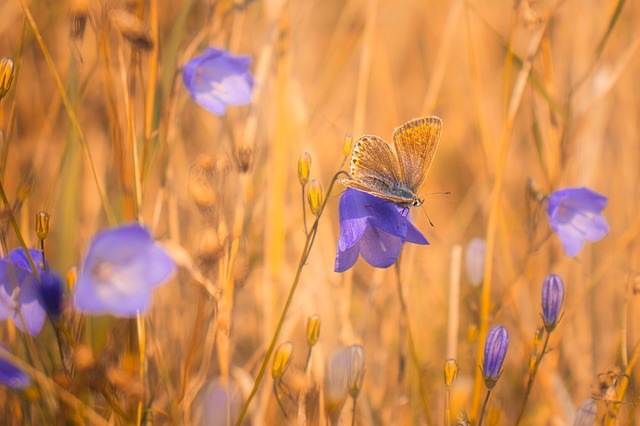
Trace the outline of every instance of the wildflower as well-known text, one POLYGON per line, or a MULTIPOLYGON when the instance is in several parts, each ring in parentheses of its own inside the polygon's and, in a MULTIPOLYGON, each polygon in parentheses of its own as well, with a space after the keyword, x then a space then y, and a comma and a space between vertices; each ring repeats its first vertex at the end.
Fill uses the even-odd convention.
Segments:
POLYGON ((466 271, 470 284, 474 287, 479 286, 483 279, 486 247, 486 241, 481 238, 477 237, 470 240, 467 246, 465 256, 466 271))
POLYGON ((14 63, 12 59, 8 57, 3 57, 0 61, 0 100, 5 97, 9 90, 12 84, 14 75, 14 63))
POLYGON ((321 322, 320 315, 314 314, 308 318, 307 327, 307 332, 306 336, 308 345, 311 347, 315 345, 318 342, 319 338, 321 322))
POLYGON ((580 405, 576 411, 573 426, 589 426, 593 425, 596 417, 597 411, 597 406, 595 401, 591 399, 587 399, 580 405))
MULTIPOLYGON (((34 336, 40 332, 43 326, 46 315, 40 296, 38 286, 38 281, 23 249, 15 249, 4 258, 0 260, 0 320, 11 317, 17 328, 22 331, 34 336)), ((42 258, 40 251, 30 248, 29 253, 40 275, 44 274, 47 268, 37 260, 42 258)))
POLYGON ((152 238, 148 230, 136 223, 101 232, 95 236, 90 245, 74 290, 74 303, 77 309, 96 314, 109 313, 114 315, 131 317, 147 309, 152 289, 166 282, 175 272, 175 263, 169 256, 152 238))
POLYGON ((451 358, 445 362, 444 371, 445 386, 449 387, 456 381, 457 375, 459 371, 459 367, 457 361, 451 358))
POLYGON ((556 191, 549 196, 548 203, 548 211, 550 226, 559 236, 566 254, 570 256, 576 256, 582 248, 585 240, 592 241, 597 241, 603 238, 609 231, 608 223, 601 213, 607 203, 607 198, 585 187, 579 188, 568 188, 556 191))
POLYGON ((325 368, 324 385, 324 393, 325 409, 332 425, 338 424, 339 417, 347 397, 348 387, 348 373, 350 362, 349 352, 343 349, 335 352, 328 360, 325 368))
POLYGON ((237 418, 241 407, 240 392, 237 385, 233 382, 225 384, 220 380, 214 380, 205 387, 199 396, 197 402, 196 407, 202 410, 200 422, 195 422, 198 424, 213 426, 221 426, 232 425, 237 418))
POLYGON ((301 185, 304 186, 308 183, 309 180, 310 170, 312 159, 311 155, 307 152, 302 152, 298 161, 298 179, 301 185))
POLYGON ((252 95, 253 77, 248 71, 251 59, 249 56, 238 56, 230 54, 224 50, 209 47, 204 53, 185 64, 183 72, 183 81, 195 101, 209 111, 219 116, 224 115, 228 105, 244 105, 250 103, 252 95))
POLYGON ((58 319, 62 313, 63 297, 64 292, 62 280, 60 276, 54 273, 46 273, 41 276, 39 288, 41 300, 44 308, 47 313, 54 321, 58 319))
POLYGON ((488 389, 492 389, 496 384, 501 374, 502 367, 508 347, 509 341, 508 331, 502 326, 494 326, 489 332, 486 339, 484 349, 484 356, 482 370, 485 383, 488 389))
POLYGON ((554 330, 559 321, 560 317, 560 311, 562 307, 564 299, 564 284, 562 279, 558 275, 550 274, 544 280, 542 288, 542 296, 543 322, 548 332, 554 330))
POLYGON ((358 396, 362 388, 365 374, 365 356, 363 347, 360 345, 352 345, 347 348, 349 359, 349 367, 347 373, 347 382, 349 395, 355 400, 358 396))
POLYGON ((281 379, 288 368, 293 358, 292 356, 293 350, 293 345, 291 342, 287 342, 280 345, 276 351, 274 358, 272 369, 272 376, 275 382, 281 379))
MULTIPOLYGON (((10 388, 17 390, 26 389, 31 383, 31 379, 25 372, 10 362, 0 357, 0 383, 1 383, 10 388)), ((4 346, 0 345, 0 347, 3 352, 7 352, 7 350, 4 346)))
POLYGON ((386 268, 395 263, 399 256, 404 243, 409 242, 425 245, 429 244, 426 239, 409 220, 407 209, 366 193, 349 188, 342 194, 339 205, 340 234, 334 268, 335 272, 344 272, 354 265, 360 254, 366 262, 375 267, 386 268))
POLYGON ((323 201, 322 186, 315 178, 309 182, 307 196, 310 209, 314 216, 319 217, 322 212, 323 201))

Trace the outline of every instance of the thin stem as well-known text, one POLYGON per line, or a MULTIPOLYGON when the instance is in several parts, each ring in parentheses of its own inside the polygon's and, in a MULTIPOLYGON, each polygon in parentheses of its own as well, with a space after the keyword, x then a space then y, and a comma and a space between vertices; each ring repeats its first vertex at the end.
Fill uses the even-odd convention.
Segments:
MULTIPOLYGON (((268 363, 276 345, 278 337, 284 324, 285 319, 292 302, 293 298, 299 282, 302 270, 306 263, 315 239, 320 219, 327 203, 330 198, 328 195, 324 201, 320 212, 316 218, 306 240, 296 272, 296 274, 283 309, 275 331, 258 373, 253 387, 235 423, 236 426, 241 424, 251 402, 255 396, 267 368, 268 363)), ((343 171, 339 171, 332 178, 327 194, 330 194, 337 180, 338 176, 346 173, 343 171)))
POLYGON ((405 324, 407 334, 411 360, 416 370, 421 399, 427 424, 432 424, 428 404, 426 387, 422 376, 420 366, 410 325, 407 306, 403 295, 399 262, 397 260, 395 264, 395 269, 397 277, 397 283, 398 295, 400 300, 402 317, 405 324))
POLYGON ((526 407, 532 389, 536 374, 538 370, 540 364, 543 358, 546 353, 546 348, 547 348, 550 337, 552 331, 548 331, 546 335, 545 341, 539 358, 536 361, 530 375, 527 386, 522 406, 516 422, 516 425, 520 423, 526 407))
POLYGON ((352 419, 351 426, 355 426, 356 410, 357 403, 357 399, 355 398, 353 398, 352 416, 352 419))
POLYGON ((450 420, 451 416, 450 411, 450 390, 448 386, 445 392, 444 406, 443 413, 443 424, 447 426, 450 426, 450 420))
POLYGON ((24 251, 27 259, 32 270, 39 282, 40 276, 38 271, 20 231, 19 226, 15 218, 14 212, 9 203, 3 186, 2 181, 0 181, 0 197, 5 206, 9 216, 10 221, 20 244, 24 251))
POLYGON ((30 25, 56 84, 57 89, 60 95, 72 126, 76 132, 87 158, 92 176, 98 193, 101 200, 105 215, 109 224, 116 224, 116 219, 110 203, 100 183, 94 163, 84 133, 81 128, 76 114, 67 94, 63 83, 56 69, 52 58, 29 8, 24 0, 20 0, 21 6, 30 25))
POLYGON ((303 215, 303 221, 305 233, 308 237, 307 221, 306 220, 306 211, 305 196, 304 198, 305 192, 305 185, 301 185, 301 203, 303 215))
POLYGON ((478 426, 481 426, 482 424, 483 419, 486 407, 491 394, 491 390, 489 389, 487 392, 486 397, 483 404, 480 416, 478 422, 478 426))
POLYGON ((309 346, 307 357, 306 359, 304 371, 306 372, 308 368, 310 361, 312 350, 313 347, 311 346, 309 346))

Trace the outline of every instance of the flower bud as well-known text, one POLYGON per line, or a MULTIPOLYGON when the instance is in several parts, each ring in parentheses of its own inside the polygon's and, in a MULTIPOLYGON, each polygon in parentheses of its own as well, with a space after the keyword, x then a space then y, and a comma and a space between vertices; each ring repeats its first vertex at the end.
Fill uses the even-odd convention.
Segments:
POLYGON ((347 372, 347 384, 349 393, 354 400, 357 398, 362 388, 365 372, 365 356, 363 347, 360 345, 350 345, 347 349, 350 358, 349 361, 349 368, 347 372))
POLYGON ((545 279, 542 288, 542 299, 543 321, 546 329, 549 332, 555 329, 560 319, 560 311, 561 311, 564 299, 564 284, 562 280, 558 275, 550 274, 545 279))
POLYGON ((459 367, 455 359, 448 359, 445 363, 444 370, 444 375, 445 384, 448 388, 455 382, 459 369, 459 367))
POLYGON ((470 283, 473 287, 477 287, 482 283, 484 272, 484 267, 486 247, 486 240, 477 237, 470 240, 467 246, 465 254, 465 263, 467 275, 470 283))
POLYGON ((8 57, 3 57, 0 61, 0 100, 5 97, 9 90, 13 81, 14 73, 14 63, 12 59, 8 57))
POLYGON ((45 211, 41 211, 36 214, 35 227, 36 234, 41 241, 45 240, 48 234, 49 230, 49 225, 50 215, 45 211))
POLYGON ((353 142, 353 137, 350 133, 345 136, 343 147, 343 154, 346 156, 350 155, 352 150, 353 142))
POLYGON ((321 213, 322 209, 323 198, 322 193, 322 186, 318 181, 314 179, 309 182, 308 191, 308 200, 311 211, 315 217, 319 217, 321 213))
POLYGON ((74 266, 68 269, 66 276, 67 286, 69 290, 73 290, 77 281, 77 268, 74 266))
POLYGON ((492 389, 496 384, 502 372, 502 366, 507 352, 509 341, 508 331, 502 326, 494 326, 489 332, 486 339, 484 349, 484 356, 482 370, 484 380, 488 389, 492 389))
POLYGON ((530 357, 528 368, 530 374, 534 374, 533 373, 535 369, 538 358, 536 354, 532 354, 530 357))
POLYGON ((288 368, 292 360, 293 344, 290 342, 285 342, 279 346, 274 357, 272 369, 272 376, 275 382, 276 381, 280 380, 288 368))
POLYGON ((321 322, 319 315, 315 314, 308 318, 307 328, 307 332, 306 336, 308 345, 311 347, 315 345, 319 339, 319 337, 321 322))
POLYGON ((302 152, 298 161, 298 179, 301 185, 304 186, 308 183, 310 174, 310 170, 312 159, 309 153, 306 152, 302 152))
POLYGON ((348 387, 348 383, 347 379, 349 367, 349 356, 346 350, 340 350, 335 352, 333 356, 328 359, 325 370, 324 381, 324 406, 328 417, 332 425, 338 424, 339 417, 347 397, 348 387))

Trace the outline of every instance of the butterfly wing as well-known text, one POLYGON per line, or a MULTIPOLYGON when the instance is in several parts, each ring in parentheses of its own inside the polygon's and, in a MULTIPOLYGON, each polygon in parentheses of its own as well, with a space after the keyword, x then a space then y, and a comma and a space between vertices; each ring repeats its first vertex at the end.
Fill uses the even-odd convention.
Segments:
POLYGON ((395 129, 393 135, 394 145, 397 155, 398 160, 401 166, 400 170, 402 174, 400 180, 405 187, 415 193, 417 193, 427 176, 439 143, 442 129, 442 120, 438 117, 432 116, 422 118, 414 119, 395 129))
POLYGON ((411 201, 411 197, 398 190, 398 186, 401 181, 402 174, 397 157, 389 144, 377 136, 367 135, 360 138, 356 143, 353 149, 351 158, 350 177, 340 181, 344 185, 396 203, 406 203, 411 201))

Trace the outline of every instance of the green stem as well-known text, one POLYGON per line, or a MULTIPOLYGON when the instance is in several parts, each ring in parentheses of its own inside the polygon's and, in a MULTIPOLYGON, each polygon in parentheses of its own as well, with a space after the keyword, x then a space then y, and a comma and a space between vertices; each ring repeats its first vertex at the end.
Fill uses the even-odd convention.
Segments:
MULTIPOLYGON (((241 424, 251 402, 255 396, 267 368, 268 363, 276 345, 278 337, 284 324, 285 319, 292 302, 294 295, 298 285, 302 270, 306 263, 315 239, 320 219, 327 203, 330 198, 328 195, 323 202, 321 210, 308 234, 301 256, 293 283, 290 290, 275 331, 258 373, 253 387, 235 423, 236 426, 241 424)), ((333 176, 327 194, 331 194, 334 185, 339 175, 346 172, 340 171, 333 176)))
POLYGON ((401 280, 399 261, 396 261, 395 265, 395 269, 397 277, 397 281, 398 295, 400 300, 402 317, 407 331, 410 354, 412 362, 416 370, 421 399, 425 415, 425 419, 428 425, 433 424, 431 420, 428 404, 426 387, 422 376, 420 366, 410 325, 408 310, 403 294, 401 280))

